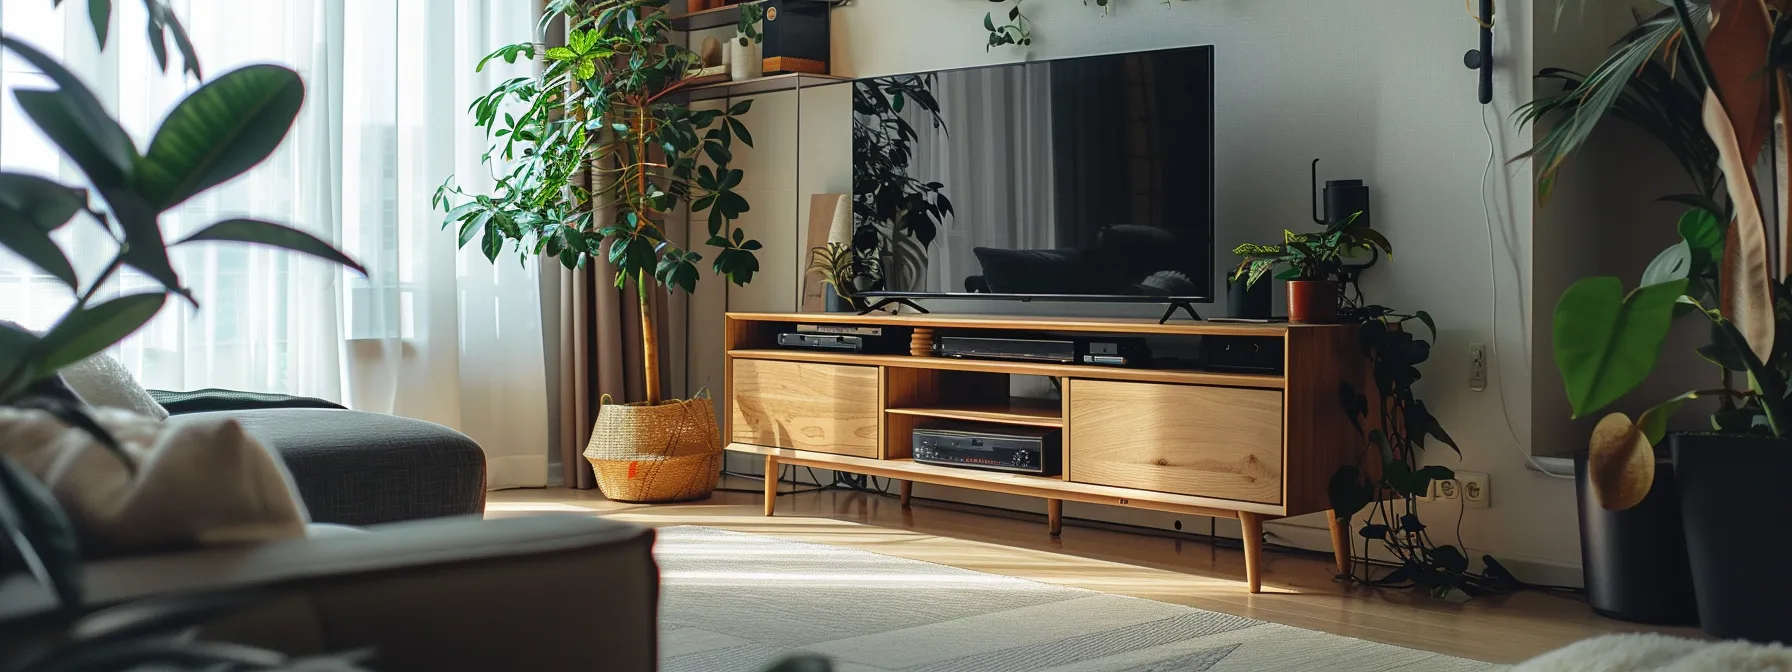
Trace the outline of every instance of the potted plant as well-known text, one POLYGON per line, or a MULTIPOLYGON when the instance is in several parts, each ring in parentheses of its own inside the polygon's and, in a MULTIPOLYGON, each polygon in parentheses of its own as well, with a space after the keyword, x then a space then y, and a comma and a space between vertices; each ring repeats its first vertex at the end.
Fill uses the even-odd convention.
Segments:
POLYGON ((812 248, 808 274, 817 275, 826 288, 825 301, 826 310, 830 312, 855 312, 864 308, 863 301, 856 295, 860 268, 864 267, 857 258, 849 243, 831 242, 825 245, 812 248))
POLYGON ((1792 110, 1782 103, 1792 91, 1784 36, 1792 33, 1792 19, 1754 3, 1721 0, 1705 7, 1680 0, 1649 29, 1651 37, 1625 52, 1668 51, 1670 62, 1685 66, 1698 91, 1700 128, 1716 150, 1712 163, 1700 167, 1721 178, 1728 203, 1698 203, 1680 222, 1681 240, 1656 258, 1633 291, 1615 277, 1586 278, 1567 289, 1556 306, 1554 339, 1557 362, 1576 418, 1595 414, 1641 383, 1654 368, 1669 329, 1677 319, 1696 316, 1708 325, 1712 342, 1698 350, 1716 369, 1714 387, 1678 394, 1632 419, 1623 413, 1605 414, 1590 437, 1587 469, 1600 504, 1609 509, 1624 510, 1643 502, 1654 487, 1658 445, 1672 456, 1701 624, 1711 636, 1792 643, 1792 585, 1780 574, 1792 541, 1768 531, 1792 513, 1792 499, 1778 483, 1792 468, 1792 412, 1787 396, 1792 344, 1780 336, 1792 330, 1792 285, 1769 264, 1767 220, 1756 194, 1777 192, 1788 184, 1755 183, 1750 170, 1777 122, 1784 124, 1792 110), (1716 399, 1708 433, 1667 435, 1666 422, 1691 399, 1716 399), (1714 25, 1704 17, 1708 11, 1724 17, 1714 25), (1706 51, 1705 43, 1722 43, 1723 50, 1706 51))
MULTIPOLYGON (((689 85, 701 57, 671 40, 664 0, 558 0, 542 23, 564 17, 567 46, 548 49, 542 74, 506 81, 471 105, 477 126, 489 130, 496 141, 485 163, 504 172, 493 195, 470 195, 446 182, 437 192, 434 203, 448 212, 443 227, 457 227, 462 246, 478 239, 485 255, 494 262, 509 243, 518 254, 557 258, 567 269, 585 268, 596 259, 612 268, 615 287, 633 287, 640 307, 646 395, 639 403, 603 405, 588 453, 606 496, 627 501, 663 501, 708 495, 718 475, 721 445, 709 397, 667 401, 662 399, 658 323, 648 297, 655 284, 669 291, 695 292, 703 254, 682 248, 666 232, 683 205, 707 218, 713 272, 743 286, 757 273, 759 243, 733 224, 750 206, 737 190, 745 172, 729 166, 735 139, 751 147, 753 138, 740 117, 750 111, 752 100, 741 100, 725 110, 693 110, 678 100, 678 92, 689 85), (661 469, 690 475, 690 479, 652 477, 661 469)), ((503 46, 486 59, 533 57, 532 42, 503 46)))
MULTIPOLYGON (((218 221, 170 244, 162 238, 159 215, 259 165, 283 142, 304 101, 304 84, 297 72, 276 65, 250 65, 208 80, 180 100, 160 123, 147 149, 140 150, 92 91, 56 60, 7 34, 0 46, 44 73, 55 88, 16 91, 21 109, 87 178, 81 188, 26 174, 0 171, 0 245, 68 287, 74 304, 42 335, 0 321, 0 405, 41 410, 90 434, 133 466, 136 462, 60 381, 59 370, 114 346, 155 318, 171 296, 198 304, 169 260, 170 247, 223 242, 264 245, 308 254, 364 272, 353 260, 312 234, 265 221, 241 218, 218 221), (52 233, 86 211, 117 242, 117 250, 98 275, 83 283, 52 233), (125 267, 142 274, 151 282, 117 298, 100 301, 100 290, 125 267)), ((136 600, 95 612, 87 608, 78 531, 48 488, 17 462, 0 455, 0 577, 21 571, 50 590, 56 612, 43 617, 51 627, 0 628, 0 665, 22 669, 356 669, 365 652, 297 659, 274 651, 200 639, 197 626, 249 605, 254 594, 214 591, 136 600), (52 629, 64 634, 54 642, 33 638, 52 629)), ((160 0, 145 0, 149 40, 161 46, 172 32, 185 73, 201 80, 200 63, 176 15, 160 0)), ((95 0, 87 9, 102 52, 112 19, 112 3, 95 0)), ((168 67, 167 52, 157 50, 162 67, 168 67)))
POLYGON ((763 76, 762 35, 760 31, 760 23, 764 18, 765 10, 761 2, 746 2, 740 4, 737 32, 727 44, 730 79, 736 81, 752 80, 763 76))
POLYGON ((1386 238, 1366 225, 1358 224, 1358 213, 1332 223, 1325 230, 1314 233, 1296 233, 1286 230, 1283 243, 1270 245, 1250 243, 1238 245, 1233 252, 1243 258, 1228 278, 1231 283, 1243 282, 1247 291, 1278 265, 1285 269, 1273 276, 1287 281, 1289 320, 1298 323, 1326 324, 1339 322, 1346 268, 1344 261, 1362 250, 1378 250, 1391 255, 1391 247, 1386 238))
MULTIPOLYGON (((1679 225, 1682 230, 1714 232, 1713 223, 1701 219, 1724 209, 1716 202, 1724 187, 1715 147, 1701 117, 1705 87, 1696 77, 1687 52, 1662 47, 1678 42, 1683 31, 1675 10, 1670 7, 1639 23, 1614 46, 1606 59, 1587 74, 1550 67, 1538 73, 1539 85, 1558 84, 1561 91, 1543 95, 1519 109, 1520 123, 1533 123, 1547 117, 1556 123, 1525 155, 1538 163, 1537 192, 1539 205, 1547 205, 1562 167, 1606 117, 1621 120, 1646 133, 1674 155, 1694 191, 1663 198, 1696 206, 1679 225)), ((1673 465, 1665 450, 1656 451, 1656 468, 1649 493, 1633 507, 1615 511, 1600 505, 1585 451, 1575 455, 1577 516, 1580 523, 1582 568, 1590 608, 1611 618, 1658 624, 1691 625, 1699 621, 1673 465)), ((1702 288, 1707 297, 1716 295, 1717 271, 1713 264, 1705 263, 1694 289, 1702 288)), ((1687 9, 1695 22, 1707 21, 1711 7, 1693 4, 1687 9)), ((1665 266, 1685 257, 1677 248, 1660 258, 1665 266)))

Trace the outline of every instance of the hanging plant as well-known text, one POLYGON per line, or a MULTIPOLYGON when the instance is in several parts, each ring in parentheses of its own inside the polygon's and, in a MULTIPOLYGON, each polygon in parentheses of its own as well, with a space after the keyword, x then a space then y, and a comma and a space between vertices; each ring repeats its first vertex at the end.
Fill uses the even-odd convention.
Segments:
MULTIPOLYGON (((987 0, 996 4, 1013 3, 1007 13, 1007 22, 1001 24, 995 23, 994 12, 986 13, 983 24, 985 29, 989 33, 986 51, 998 46, 1030 46, 1032 42, 1032 23, 1021 10, 1022 0, 987 0)), ((1113 0, 1084 0, 1085 5, 1093 4, 1103 9, 1104 15, 1111 15, 1115 4, 1113 0)), ((1164 5, 1170 5, 1173 0, 1159 0, 1164 5)))

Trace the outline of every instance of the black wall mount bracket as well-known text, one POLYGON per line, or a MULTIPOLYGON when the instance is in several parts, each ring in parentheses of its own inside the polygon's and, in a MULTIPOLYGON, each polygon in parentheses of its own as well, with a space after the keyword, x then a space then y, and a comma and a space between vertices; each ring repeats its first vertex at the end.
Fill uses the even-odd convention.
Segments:
POLYGON ((1478 100, 1483 105, 1492 103, 1494 61, 1492 53, 1493 49, 1494 0, 1479 0, 1479 13, 1474 17, 1479 25, 1479 48, 1470 50, 1465 53, 1463 60, 1465 66, 1472 70, 1477 70, 1479 75, 1478 100))

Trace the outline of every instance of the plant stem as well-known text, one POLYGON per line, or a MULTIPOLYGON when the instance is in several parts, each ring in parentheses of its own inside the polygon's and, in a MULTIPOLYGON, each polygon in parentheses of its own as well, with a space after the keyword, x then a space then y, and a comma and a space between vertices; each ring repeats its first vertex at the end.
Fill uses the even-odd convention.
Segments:
POLYGON ((645 371, 645 382, 646 400, 649 405, 655 405, 661 402, 661 382, 659 374, 657 332, 647 284, 651 281, 646 271, 642 270, 636 278, 643 338, 643 356, 645 371))

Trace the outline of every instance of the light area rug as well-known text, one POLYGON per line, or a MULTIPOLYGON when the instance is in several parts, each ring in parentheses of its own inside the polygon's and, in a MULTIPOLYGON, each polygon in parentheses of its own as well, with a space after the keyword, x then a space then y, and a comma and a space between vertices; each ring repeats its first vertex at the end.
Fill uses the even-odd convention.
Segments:
POLYGON ((808 652, 830 657, 840 672, 924 671, 1002 672, 1012 670, 1047 670, 1056 672, 1351 671, 1462 672, 1501 669, 1494 665, 1159 602, 1059 586, 850 549, 693 526, 661 528, 655 553, 662 572, 661 659, 663 672, 757 671, 791 653, 808 652))

